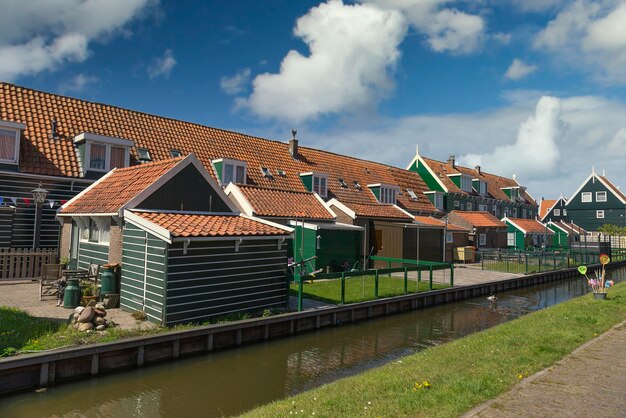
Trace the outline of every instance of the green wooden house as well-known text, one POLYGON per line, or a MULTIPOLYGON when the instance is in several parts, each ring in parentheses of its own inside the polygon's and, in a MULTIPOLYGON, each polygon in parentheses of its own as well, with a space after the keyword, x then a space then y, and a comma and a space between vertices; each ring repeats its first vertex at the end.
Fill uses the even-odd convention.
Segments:
POLYGON ((537 220, 504 217, 502 220, 507 226, 507 246, 510 248, 523 251, 539 249, 544 249, 552 247, 552 242, 555 232, 537 220))
POLYGON ((143 310, 151 321, 166 325, 203 321, 209 318, 236 312, 262 309, 287 304, 287 296, 285 287, 288 243, 292 236, 292 228, 239 213, 220 187, 194 155, 111 171, 64 205, 58 215, 62 223, 61 248, 67 248, 82 268, 91 263, 121 263, 120 306, 127 311, 143 310))
POLYGON ((620 227, 626 227, 626 195, 604 175, 599 175, 592 169, 592 173, 584 180, 580 186, 567 201, 566 209, 570 220, 588 231, 597 231, 602 225, 607 224, 616 225, 620 227))

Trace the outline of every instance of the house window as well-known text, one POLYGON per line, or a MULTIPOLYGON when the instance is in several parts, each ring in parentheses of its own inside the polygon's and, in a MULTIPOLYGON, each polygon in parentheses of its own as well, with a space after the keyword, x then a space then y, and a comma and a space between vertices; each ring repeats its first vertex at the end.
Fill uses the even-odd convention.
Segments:
MULTIPOLYGON (((214 167, 218 175, 222 175, 220 179, 223 186, 225 186, 232 182, 239 184, 246 184, 247 167, 246 162, 237 160, 225 159, 219 159, 217 160, 213 160, 214 167)), ((261 167, 262 172, 265 173, 261 167)), ((267 170, 269 174, 269 170, 267 170)))
POLYGON ((341 187, 344 188, 348 188, 348 184, 345 182, 343 178, 339 178, 338 181, 341 187))
POLYGON ((513 232, 508 232, 507 235, 507 246, 512 247, 516 246, 515 245, 515 233, 513 232))
POLYGON ((554 209, 554 216, 559 216, 561 215, 560 210, 561 209, 554 209))
POLYGON ((604 210, 597 210, 596 213, 596 218, 599 219, 603 219, 605 217, 604 214, 604 210))
MULTIPOLYGON (((391 204, 396 204, 396 198, 397 190, 393 188, 380 186, 380 191, 380 200, 379 198, 380 203, 391 204)), ((435 196, 435 200, 437 200, 436 195, 435 196)))
POLYGON ((264 177, 268 178, 273 179, 273 176, 269 168, 265 167, 260 167, 261 171, 264 176, 264 177))
POLYGON ((467 202, 466 205, 466 210, 468 211, 472 211, 473 209, 473 207, 472 202, 467 202))
POLYGON ((111 149, 110 169, 117 168, 121 168, 125 167, 125 160, 126 150, 121 147, 116 147, 112 146, 111 149))
POLYGON ((181 156, 182 154, 180 150, 176 149, 171 149, 170 152, 171 157, 173 158, 177 158, 181 156))
POLYGON ((563 209, 563 210, 562 213, 563 211, 563 216, 567 216, 567 209, 563 209))
POLYGON ((454 203, 454 208, 456 209, 460 208, 460 202, 457 200, 455 200, 454 203))
POLYGON ((480 181, 479 184, 479 193, 484 196, 488 195, 487 194, 487 183, 484 181, 480 181))
POLYGON ((442 193, 435 193, 434 196, 434 205, 436 209, 443 210, 444 208, 444 201, 443 197, 444 197, 442 193))
POLYGON ((97 144, 93 143, 90 147, 90 160, 89 165, 90 169, 106 171, 106 145, 102 144, 97 144))
POLYGON ((91 242, 98 242, 99 240, 99 236, 100 236, 98 227, 96 223, 93 219, 91 219, 89 225, 89 231, 88 240, 91 242))
POLYGON ((592 202, 592 193, 590 192, 583 192, 581 195, 581 201, 584 203, 592 202))
POLYGON ((460 185, 461 185, 460 189, 466 192, 471 193, 472 191, 472 178, 469 176, 462 175, 460 181, 460 185))
POLYGON ((452 243, 453 241, 453 233, 451 232, 447 232, 446 235, 446 243, 452 243))
POLYGON ((414 201, 418 199, 417 195, 415 193, 412 189, 406 189, 407 193, 408 193, 412 200, 414 200, 414 201))
POLYGON ((479 204, 479 211, 488 212, 488 206, 486 205, 481 204, 480 206, 479 204))
MULTIPOLYGON (((357 180, 354 180, 353 183, 356 189, 361 190, 362 190, 362 186, 360 184, 357 180)), ((416 197, 415 197, 416 199, 418 198, 416 197)))
POLYGON ((596 202, 606 202, 607 200, 607 192, 605 191, 599 191, 597 192, 596 193, 596 202))
POLYGON ((19 131, 10 130, 2 128, 0 128, 0 162, 5 163, 14 164, 18 164, 19 150, 19 131))
POLYGON ((83 241, 88 241, 89 239, 89 229, 88 227, 82 226, 80 230, 80 239, 83 241))
POLYGON ((137 148, 138 159, 141 161, 151 161, 152 159, 149 150, 145 148, 137 148))
POLYGON ((518 212, 517 208, 513 208, 512 211, 512 217, 517 218, 518 212))
POLYGON ((485 246, 486 244, 486 234, 479 234, 479 246, 485 246))
POLYGON ((81 230, 81 240, 88 241, 93 243, 106 244, 108 245, 110 241, 110 218, 97 218, 95 219, 91 218, 85 226, 81 230))
POLYGON ((505 208, 504 207, 503 212, 504 217, 508 217, 509 213, 509 208, 505 208))
POLYGON ((313 178, 313 192, 317 193, 319 196, 323 197, 327 197, 327 179, 326 177, 314 175, 313 178))
POLYGON ((524 207, 522 210, 522 218, 524 218, 524 220, 527 216, 527 211, 524 207))

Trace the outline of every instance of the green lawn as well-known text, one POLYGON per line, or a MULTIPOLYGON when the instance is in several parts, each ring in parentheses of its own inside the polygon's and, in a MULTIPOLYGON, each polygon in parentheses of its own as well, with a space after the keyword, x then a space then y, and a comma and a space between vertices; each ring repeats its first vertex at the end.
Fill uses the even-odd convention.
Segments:
MULTIPOLYGON (((541 268, 537 262, 531 263, 530 261, 527 266, 523 260, 521 263, 501 261, 485 261, 484 264, 481 264, 484 270, 524 274, 531 274, 541 272, 564 269, 568 268, 567 263, 563 264, 558 259, 555 267, 552 263, 552 259, 549 259, 547 265, 542 263, 541 268)), ((569 266, 574 268, 574 263, 569 266)))
MULTIPOLYGON (((607 301, 594 300, 590 294, 525 316, 501 325, 440 346, 430 348, 381 367, 325 385, 307 392, 254 409, 246 415, 253 417, 279 417, 292 416, 293 411, 306 416, 335 417, 362 416, 383 417, 398 416, 451 417, 459 416, 478 405, 501 394, 526 377, 552 365, 581 345, 626 319, 626 283, 621 283, 610 289, 607 301), (416 383, 422 384, 428 380, 431 388, 416 387, 416 383)), ((606 365, 610 368, 610 358, 606 365)))
MULTIPOLYGON (((333 279, 331 280, 321 280, 310 283, 306 282, 303 285, 303 296, 306 298, 336 304, 341 303, 341 279, 333 279)), ((375 299, 375 276, 358 276, 345 279, 345 303, 353 303, 375 299)), ((405 294, 404 289, 404 279, 401 277, 389 277, 386 275, 379 275, 379 289, 378 293, 379 297, 387 297, 401 295, 405 294)), ((428 272, 423 273, 422 281, 418 283, 415 279, 409 279, 407 285, 407 289, 409 293, 429 290, 428 276, 428 272)), ((297 296, 298 288, 298 283, 291 283, 290 288, 292 295, 297 296)), ((439 283, 433 283, 433 289, 441 289, 449 286, 439 283)))
POLYGON ((16 350, 24 346, 30 341, 35 341, 41 336, 58 331, 61 326, 58 322, 49 321, 45 319, 32 317, 26 313, 17 309, 0 306, 0 357, 14 354, 16 350))

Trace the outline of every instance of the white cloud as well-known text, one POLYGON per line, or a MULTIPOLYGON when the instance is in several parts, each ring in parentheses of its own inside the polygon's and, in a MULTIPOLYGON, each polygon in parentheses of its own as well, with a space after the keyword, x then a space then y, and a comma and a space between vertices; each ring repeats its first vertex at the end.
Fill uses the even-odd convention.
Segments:
POLYGON ((177 63, 174 57, 172 49, 166 49, 162 57, 158 57, 153 59, 153 63, 147 68, 147 72, 150 79, 153 79, 159 77, 169 78, 171 72, 174 67, 177 63))
POLYGON ((519 128, 516 141, 512 144, 499 145, 491 152, 484 154, 469 153, 462 157, 461 161, 471 166, 480 165, 484 167, 488 165, 496 172, 505 174, 516 173, 529 180, 539 180, 553 174, 557 168, 560 153, 557 144, 563 127, 560 118, 560 99, 544 95, 537 104, 535 114, 529 117, 519 128))
POLYGON ((231 95, 236 95, 245 91, 250 82, 251 72, 250 68, 245 68, 230 77, 226 76, 222 77, 220 81, 220 86, 225 93, 231 95))
POLYGON ((63 93, 74 93, 81 92, 89 85, 98 82, 98 78, 94 76, 90 76, 83 74, 78 74, 70 80, 60 85, 59 89, 63 93))
POLYGON ((402 11, 412 26, 419 32, 425 35, 427 44, 436 52, 447 52, 455 54, 469 54, 479 49, 482 45, 485 35, 486 24, 482 16, 469 14, 454 8, 445 6, 453 1, 449 0, 361 0, 364 2, 374 4, 388 9, 402 11))
POLYGON ((356 111, 370 106, 394 87, 390 75, 400 55, 399 46, 406 33, 406 22, 398 11, 384 10, 369 4, 344 5, 341 0, 330 0, 312 9, 298 20, 293 33, 308 45, 310 53, 307 57, 292 49, 283 60, 278 74, 265 73, 257 76, 253 82, 253 92, 248 98, 239 100, 238 105, 251 109, 256 115, 297 122, 318 117, 325 114, 346 111, 356 111))
MULTIPOLYGON (((617 184, 626 188, 626 167, 623 163, 626 150, 626 103, 595 96, 560 97, 560 114, 552 98, 543 106, 537 106, 543 92, 513 91, 504 96, 511 101, 503 107, 488 111, 457 114, 417 115, 395 119, 366 121, 346 127, 318 133, 308 132, 306 126, 299 130, 300 136, 306 139, 304 144, 344 154, 404 167, 410 162, 417 144, 421 154, 444 161, 451 154, 456 154, 469 166, 472 162, 462 157, 469 154, 481 154, 482 170, 506 176, 515 175, 534 197, 557 197, 562 193, 568 197, 589 174, 593 164, 597 170, 607 169, 607 175, 617 184), (538 159, 535 154, 519 148, 521 134, 527 139, 532 131, 548 142, 538 159), (495 156, 495 150, 509 145, 517 157, 517 161, 504 163, 495 156)), ((534 136, 529 139, 534 144, 534 136)))
POLYGON ((505 73, 503 77, 513 80, 519 80, 536 71, 537 70, 537 66, 525 63, 519 59, 515 58, 505 73))
POLYGON ((563 4, 567 0, 512 0, 512 3, 523 11, 530 12, 543 12, 549 10, 555 9, 563 4))
POLYGON ((150 5, 156 0, 94 0, 90 1, 76 0, 34 0, 30 1, 14 0, 5 0, 1 3, 3 11, 0 15, 0 79, 12 80, 22 75, 35 74, 45 70, 54 69, 58 66, 70 62, 84 61, 89 55, 88 45, 92 41, 105 39, 117 33, 133 19, 139 16, 150 5))
POLYGON ((564 8, 537 36, 534 42, 535 48, 549 52, 557 58, 559 62, 585 69, 601 80, 611 83, 626 83, 626 2, 622 0, 603 0, 599 1, 583 0, 577 0, 564 8))
POLYGON ((507 45, 511 42, 512 36, 510 33, 495 33, 491 35, 491 37, 501 44, 506 45, 507 45))

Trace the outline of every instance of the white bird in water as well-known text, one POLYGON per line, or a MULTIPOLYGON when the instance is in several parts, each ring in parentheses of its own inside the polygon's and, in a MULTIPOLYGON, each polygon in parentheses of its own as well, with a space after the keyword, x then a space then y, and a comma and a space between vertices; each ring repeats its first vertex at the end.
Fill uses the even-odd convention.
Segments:
POLYGON ((491 295, 487 297, 487 301, 488 300, 493 303, 495 303, 499 300, 498 299, 495 295, 491 294, 491 295))

